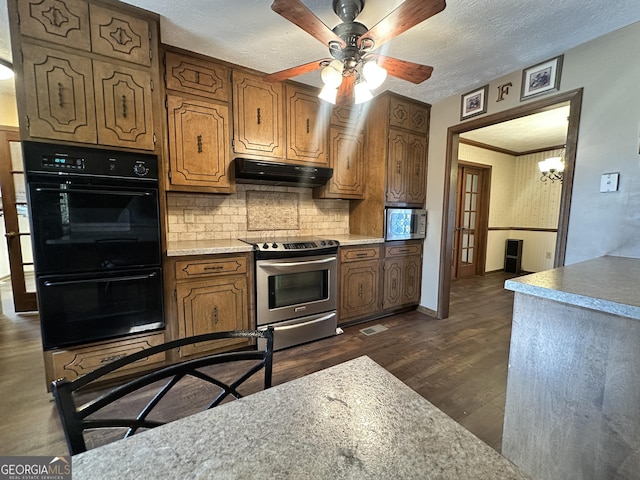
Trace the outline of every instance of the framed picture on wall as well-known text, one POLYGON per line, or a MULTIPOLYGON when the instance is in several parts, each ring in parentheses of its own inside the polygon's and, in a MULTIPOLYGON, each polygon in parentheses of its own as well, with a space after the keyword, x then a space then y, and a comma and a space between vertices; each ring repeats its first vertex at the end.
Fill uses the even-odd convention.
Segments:
POLYGON ((555 92, 559 90, 563 58, 563 55, 556 57, 523 70, 521 94, 521 100, 546 93, 555 92))
POLYGON ((485 113, 487 110, 487 103, 488 85, 484 86, 462 95, 461 98, 461 120, 485 113))

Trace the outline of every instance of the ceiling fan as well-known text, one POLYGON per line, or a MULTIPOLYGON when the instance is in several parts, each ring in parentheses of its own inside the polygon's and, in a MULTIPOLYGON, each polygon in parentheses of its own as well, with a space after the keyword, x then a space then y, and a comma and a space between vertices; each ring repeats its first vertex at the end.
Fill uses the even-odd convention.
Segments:
POLYGON ((446 7, 445 0, 406 0, 378 23, 370 29, 355 20, 365 6, 365 0, 333 0, 333 11, 343 21, 331 30, 299 0, 274 0, 271 9, 299 27, 327 46, 332 57, 318 60, 264 76, 265 81, 278 82, 322 68, 322 78, 324 85, 319 97, 334 104, 358 103, 362 103, 372 98, 371 91, 381 85, 388 74, 398 78, 418 84, 428 79, 434 71, 432 67, 377 54, 371 52, 400 34, 440 12, 446 7))

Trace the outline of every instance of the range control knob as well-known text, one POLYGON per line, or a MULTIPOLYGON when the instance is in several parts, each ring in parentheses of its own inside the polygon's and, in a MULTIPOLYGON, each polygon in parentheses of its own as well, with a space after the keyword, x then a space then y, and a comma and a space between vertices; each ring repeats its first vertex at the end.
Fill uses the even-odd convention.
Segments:
POLYGON ((266 242, 262 245, 262 248, 266 250, 267 248, 268 250, 269 246, 266 242))
POLYGON ((138 175, 139 176, 143 176, 147 174, 148 173, 148 169, 146 168, 144 164, 136 164, 133 168, 134 173, 138 175))
POLYGON ((272 245, 272 248, 276 249, 278 248, 278 244, 274 242, 272 245))

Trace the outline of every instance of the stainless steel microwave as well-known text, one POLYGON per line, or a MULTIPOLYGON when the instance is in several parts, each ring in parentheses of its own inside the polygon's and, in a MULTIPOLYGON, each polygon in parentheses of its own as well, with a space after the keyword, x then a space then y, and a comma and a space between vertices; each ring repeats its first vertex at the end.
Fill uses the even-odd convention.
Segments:
POLYGON ((385 218, 385 241, 396 240, 419 239, 425 238, 426 234, 426 228, 427 212, 423 209, 401 208, 387 208, 385 218))

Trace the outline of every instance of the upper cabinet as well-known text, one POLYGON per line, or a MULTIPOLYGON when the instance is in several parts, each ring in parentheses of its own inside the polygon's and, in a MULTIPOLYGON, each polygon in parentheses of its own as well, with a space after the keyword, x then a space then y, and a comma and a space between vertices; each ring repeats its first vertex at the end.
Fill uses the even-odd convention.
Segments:
POLYGON ((154 79, 157 75, 157 21, 154 16, 104 7, 95 3, 79 0, 22 0, 10 5, 10 16, 19 16, 19 22, 11 22, 14 52, 21 51, 13 58, 21 58, 24 82, 17 88, 23 138, 49 139, 148 150, 155 150, 154 106, 154 79))
POLYGON ((167 95, 166 99, 169 155, 168 181, 167 190, 194 191, 217 193, 232 193, 234 189, 230 174, 231 151, 230 145, 231 133, 231 116, 229 102, 230 98, 231 78, 230 69, 223 65, 208 60, 200 56, 190 55, 176 49, 165 51, 165 72, 167 95))
POLYGON ((389 129, 387 160, 387 169, 386 202, 391 205, 400 204, 407 204, 422 206, 426 198, 426 137, 413 134, 394 128, 389 129))
POLYGON ((285 88, 286 92, 287 120, 287 147, 286 156, 289 160, 326 165, 327 161, 327 132, 329 121, 329 108, 321 104, 321 100, 318 98, 316 90, 287 84, 285 88))
POLYGON ((427 134, 429 126, 429 106, 408 101, 395 97, 391 97, 389 101, 389 114, 388 118, 390 127, 397 127, 421 134, 427 134))
POLYGON ((261 77, 240 71, 233 71, 233 122, 234 126, 233 149, 236 156, 283 159, 285 155, 285 148, 283 88, 282 83, 271 83, 262 81, 261 77))

